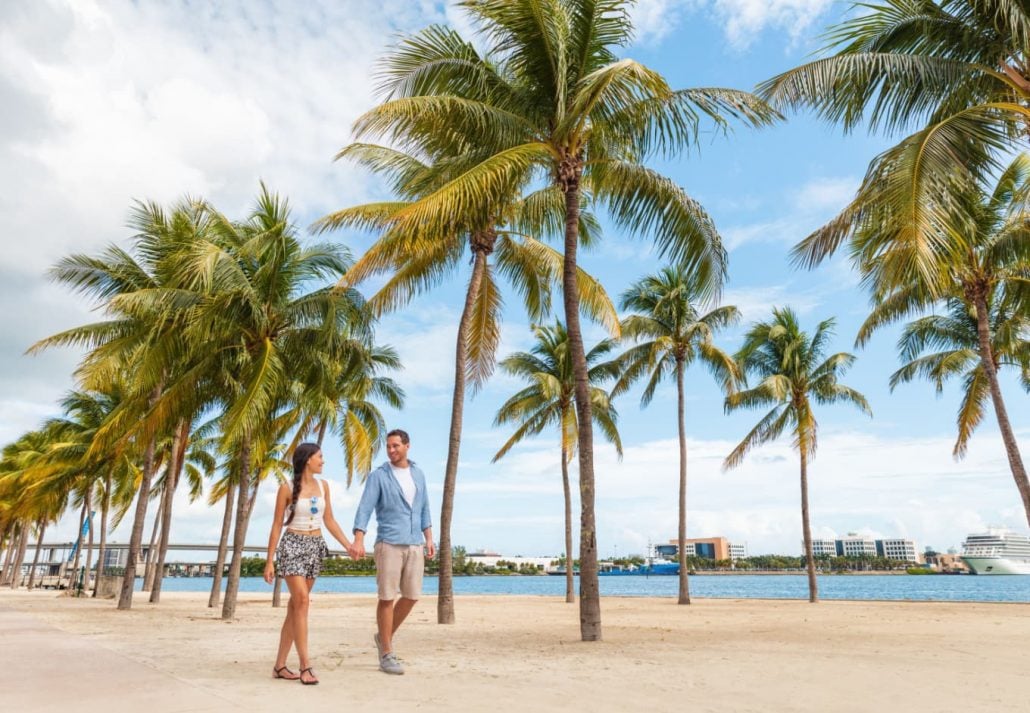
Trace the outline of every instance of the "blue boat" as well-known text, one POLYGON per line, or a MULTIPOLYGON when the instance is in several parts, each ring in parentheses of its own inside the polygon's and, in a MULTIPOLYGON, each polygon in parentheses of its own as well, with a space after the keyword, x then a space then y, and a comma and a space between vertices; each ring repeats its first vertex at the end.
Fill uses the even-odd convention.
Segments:
POLYGON ((662 560, 656 561, 650 561, 642 565, 626 567, 612 566, 608 568, 602 567, 598 573, 601 576, 666 576, 679 574, 679 563, 662 560))

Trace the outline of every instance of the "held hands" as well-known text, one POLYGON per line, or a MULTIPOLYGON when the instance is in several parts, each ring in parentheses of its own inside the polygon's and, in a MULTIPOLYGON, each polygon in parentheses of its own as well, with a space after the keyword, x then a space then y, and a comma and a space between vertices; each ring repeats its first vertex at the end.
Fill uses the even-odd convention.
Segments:
POLYGON ((265 567, 263 576, 266 583, 270 584, 273 582, 275 574, 274 571, 274 565, 272 561, 268 560, 265 567))
POLYGON ((366 556, 366 551, 363 542, 363 538, 355 537, 355 539, 347 549, 347 550, 353 560, 361 559, 366 556))

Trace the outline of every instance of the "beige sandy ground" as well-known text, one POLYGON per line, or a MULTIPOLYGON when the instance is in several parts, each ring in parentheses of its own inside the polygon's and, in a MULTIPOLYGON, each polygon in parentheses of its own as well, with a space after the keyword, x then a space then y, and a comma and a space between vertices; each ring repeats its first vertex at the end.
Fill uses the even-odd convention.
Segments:
POLYGON ((459 596, 456 626, 435 625, 435 599, 422 600, 397 639, 397 650, 407 666, 407 675, 392 678, 377 671, 372 639, 373 598, 362 595, 316 594, 312 602, 312 650, 322 684, 313 688, 270 678, 282 610, 271 609, 267 596, 243 595, 235 623, 223 623, 202 594, 166 593, 156 608, 139 596, 132 612, 116 612, 111 601, 72 600, 50 593, 1 590, 0 609, 0 710, 146 711, 429 711, 823 711, 1030 711, 1030 604, 821 602, 750 600, 699 600, 685 608, 663 599, 609 598, 603 601, 604 641, 590 644, 579 642, 578 607, 547 597, 459 596))

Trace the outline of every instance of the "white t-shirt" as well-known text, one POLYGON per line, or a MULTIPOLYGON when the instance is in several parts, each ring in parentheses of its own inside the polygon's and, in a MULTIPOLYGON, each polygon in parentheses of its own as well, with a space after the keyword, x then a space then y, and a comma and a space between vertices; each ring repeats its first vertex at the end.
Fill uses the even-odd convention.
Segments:
POLYGON ((391 465, 391 469, 401 488, 403 495, 409 506, 413 506, 416 490, 416 486, 412 477, 410 467, 398 468, 391 465))

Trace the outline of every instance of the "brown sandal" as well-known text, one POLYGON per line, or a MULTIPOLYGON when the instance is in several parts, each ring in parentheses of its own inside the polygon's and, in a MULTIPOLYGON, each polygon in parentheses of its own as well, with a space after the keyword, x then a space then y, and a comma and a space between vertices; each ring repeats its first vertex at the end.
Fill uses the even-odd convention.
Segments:
POLYGON ((277 669, 273 669, 273 677, 278 679, 291 680, 296 680, 300 678, 300 676, 296 674, 286 666, 283 666, 277 669), (281 673, 285 671, 287 675, 281 673))
POLYGON ((303 678, 303 673, 308 672, 312 677, 316 677, 311 666, 307 668, 301 669, 299 677, 300 682, 304 685, 316 685, 320 682, 316 679, 311 681, 305 681, 303 678))

